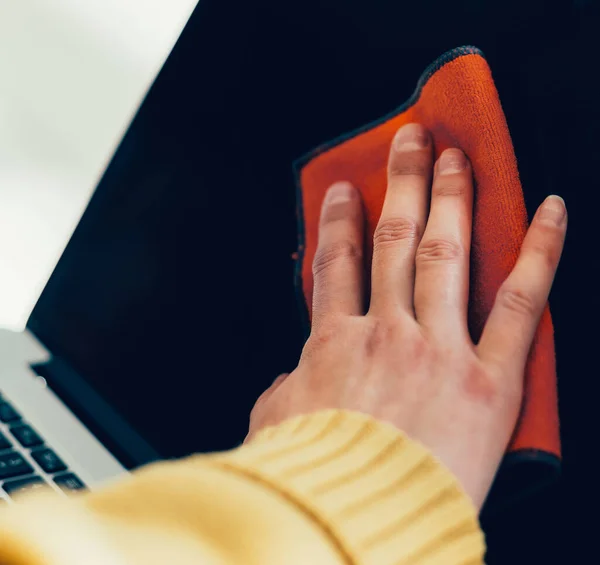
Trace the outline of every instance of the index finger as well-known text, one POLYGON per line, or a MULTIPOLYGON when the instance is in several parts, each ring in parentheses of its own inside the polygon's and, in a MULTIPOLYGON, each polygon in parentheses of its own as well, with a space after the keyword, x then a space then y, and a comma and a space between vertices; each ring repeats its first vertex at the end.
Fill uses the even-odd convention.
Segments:
POLYGON ((499 367, 503 375, 513 374, 522 378, 527 357, 541 316, 546 304, 563 247, 567 224, 567 216, 564 202, 559 196, 549 196, 538 210, 526 235, 515 267, 498 292, 495 304, 491 312, 477 348, 480 357, 483 361, 499 367))
POLYGON ((361 200, 358 192, 349 182, 338 182, 330 187, 324 200, 320 220, 317 250, 313 262, 313 326, 325 317, 336 315, 360 315, 364 313, 363 298, 363 217, 361 200))

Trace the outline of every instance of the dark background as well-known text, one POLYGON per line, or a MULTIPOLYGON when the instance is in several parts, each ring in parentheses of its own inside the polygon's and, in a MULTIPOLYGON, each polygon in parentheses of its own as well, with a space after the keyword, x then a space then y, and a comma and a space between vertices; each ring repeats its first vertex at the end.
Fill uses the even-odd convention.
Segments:
POLYGON ((593 454, 597 446, 597 319, 600 303, 596 287, 600 186, 597 180, 599 113, 596 82, 599 12, 597 4, 583 1, 497 0, 414 1, 282 0, 202 0, 122 144, 32 317, 31 328, 72 361, 166 457, 230 447, 243 440, 251 404, 278 373, 294 368, 303 342, 292 282, 296 237, 292 161, 317 145, 393 110, 411 94, 423 69, 446 50, 469 43, 483 49, 490 63, 512 134, 530 215, 549 192, 564 196, 570 213, 568 243, 551 299, 556 332, 564 458, 562 483, 486 523, 491 563, 555 563, 595 557, 597 482, 593 454))

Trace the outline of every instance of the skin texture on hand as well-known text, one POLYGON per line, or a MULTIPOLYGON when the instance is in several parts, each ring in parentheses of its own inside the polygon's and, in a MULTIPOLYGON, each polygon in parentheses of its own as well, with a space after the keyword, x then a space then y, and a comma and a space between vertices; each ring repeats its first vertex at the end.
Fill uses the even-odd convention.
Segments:
POLYGON ((363 256, 364 221, 359 191, 343 181, 331 186, 323 203, 318 248, 313 265, 314 289, 312 330, 297 367, 290 375, 282 375, 259 398, 251 414, 248 439, 262 427, 278 423, 290 417, 330 407, 363 412, 391 423, 426 446, 452 470, 479 509, 483 504, 514 429, 521 404, 526 359, 558 265, 566 232, 567 216, 563 200, 552 195, 540 206, 528 231, 516 265, 500 289, 479 343, 473 344, 467 326, 473 195, 472 170, 466 157, 459 149, 447 149, 434 165, 431 135, 420 124, 407 124, 397 132, 390 150, 386 198, 374 238, 368 312, 364 298, 365 287, 363 256))

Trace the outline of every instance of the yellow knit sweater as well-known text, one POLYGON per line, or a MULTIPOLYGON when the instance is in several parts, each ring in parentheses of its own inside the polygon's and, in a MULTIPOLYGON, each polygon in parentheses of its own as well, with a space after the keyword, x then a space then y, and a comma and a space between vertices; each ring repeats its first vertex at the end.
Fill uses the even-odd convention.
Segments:
POLYGON ((0 511, 0 565, 376 565, 474 565, 483 563, 484 544, 475 509, 452 474, 423 447, 394 428, 359 413, 330 410, 291 419, 276 427, 265 429, 249 444, 225 453, 195 456, 186 460, 151 465, 103 489, 68 501, 44 495, 0 511))

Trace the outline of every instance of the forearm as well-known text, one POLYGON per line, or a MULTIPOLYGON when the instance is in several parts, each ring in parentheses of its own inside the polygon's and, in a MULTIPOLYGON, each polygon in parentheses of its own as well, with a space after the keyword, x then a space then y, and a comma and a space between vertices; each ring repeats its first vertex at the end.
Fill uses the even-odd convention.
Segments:
POLYGON ((426 450, 390 427, 355 413, 328 411, 292 420, 259 434, 252 443, 227 453, 193 457, 184 461, 158 464, 142 470, 130 478, 74 501, 39 500, 24 504, 3 517, 0 545, 1 565, 48 565, 95 564, 91 556, 104 564, 150 565, 172 561, 179 565, 288 564, 314 563, 326 565, 386 563, 443 564, 481 562, 484 545, 474 509, 453 478, 426 450))

